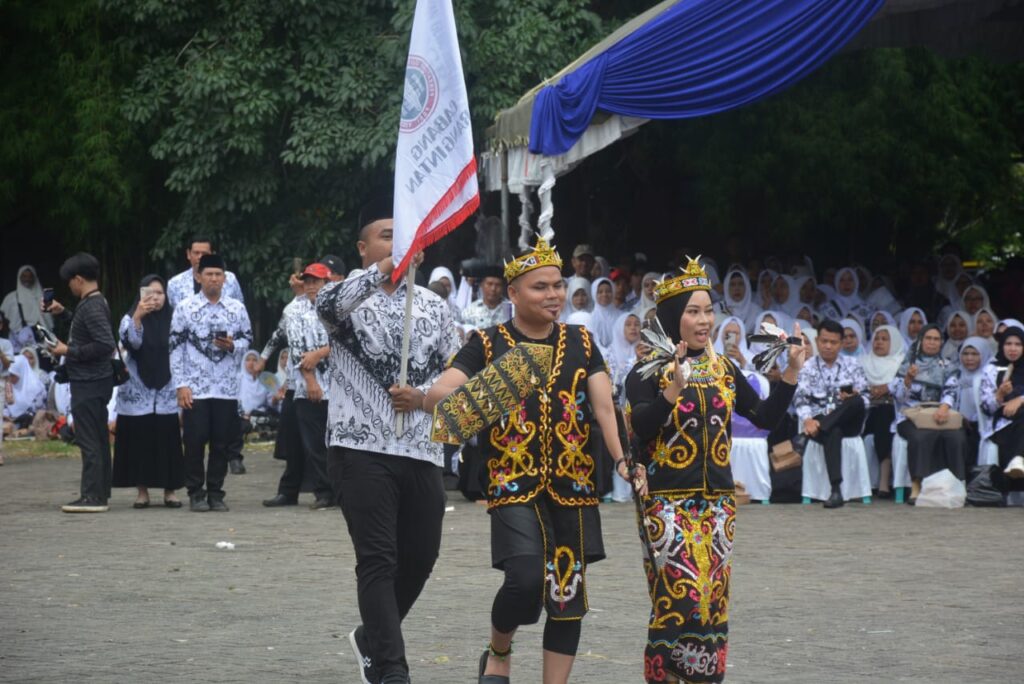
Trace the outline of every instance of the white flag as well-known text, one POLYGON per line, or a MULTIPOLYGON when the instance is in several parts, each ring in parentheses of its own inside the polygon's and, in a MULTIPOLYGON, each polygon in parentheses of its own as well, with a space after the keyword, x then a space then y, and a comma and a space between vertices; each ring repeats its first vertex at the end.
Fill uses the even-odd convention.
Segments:
POLYGON ((395 265, 392 277, 396 283, 406 271, 412 255, 433 243, 465 221, 480 205, 470 115, 451 0, 417 0, 406 72, 395 168, 393 258, 395 265))

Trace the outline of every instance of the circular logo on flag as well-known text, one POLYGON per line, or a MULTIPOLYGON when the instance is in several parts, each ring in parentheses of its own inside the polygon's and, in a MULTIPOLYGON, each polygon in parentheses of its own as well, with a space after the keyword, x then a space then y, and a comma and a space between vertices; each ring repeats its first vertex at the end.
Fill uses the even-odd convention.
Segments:
POLYGON ((429 63, 422 57, 410 54, 405 75, 405 82, 400 127, 402 132, 411 132, 417 130, 433 114, 438 102, 438 81, 435 73, 429 63))

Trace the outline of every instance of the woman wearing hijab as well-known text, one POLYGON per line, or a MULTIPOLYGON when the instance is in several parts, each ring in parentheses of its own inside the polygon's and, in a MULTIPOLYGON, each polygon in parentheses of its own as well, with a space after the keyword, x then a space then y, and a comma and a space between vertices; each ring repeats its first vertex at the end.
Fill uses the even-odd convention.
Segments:
POLYGON ((980 383, 985 370, 993 355, 986 340, 977 336, 971 336, 964 340, 959 349, 959 363, 956 371, 947 382, 946 393, 953 401, 952 407, 962 415, 967 442, 967 464, 977 463, 981 432, 981 413, 976 398, 975 385, 980 383))
POLYGON ((591 295, 591 283, 583 277, 574 276, 569 278, 566 290, 566 305, 563 311, 563 316, 567 322, 570 315, 577 312, 590 313, 593 309, 593 301, 591 295))
POLYGON ((641 315, 651 308, 655 307, 654 292, 655 284, 661 278, 661 274, 657 272, 649 272, 644 275, 642 280, 640 298, 635 308, 636 312, 641 315))
POLYGON ((946 359, 955 365, 957 363, 959 355, 959 348, 962 343, 972 332, 970 325, 972 318, 966 311, 954 311, 945 323, 946 340, 942 348, 941 355, 946 359))
POLYGON ((801 334, 808 348, 807 357, 808 360, 818 355, 817 342, 817 330, 814 328, 805 328, 801 327, 801 334))
POLYGON ((870 337, 873 337, 875 331, 880 327, 884 325, 889 325, 898 329, 898 323, 892 314, 885 310, 876 310, 869 319, 869 331, 866 331, 870 337))
POLYGON ((248 419, 253 414, 264 414, 271 408, 272 400, 272 395, 270 391, 260 380, 259 362, 260 354, 255 350, 250 349, 245 354, 242 367, 239 400, 239 410, 244 420, 248 419))
POLYGON ((777 271, 767 268, 762 270, 758 276, 758 287, 756 301, 759 308, 763 310, 772 309, 774 306, 773 285, 779 274, 777 271))
POLYGON ((642 509, 641 534, 645 540, 644 563, 652 609, 644 658, 646 681, 722 682, 726 672, 731 565, 736 507, 730 461, 732 417, 741 414, 759 428, 771 428, 779 422, 791 401, 804 354, 802 346, 790 346, 788 370, 783 382, 776 385, 767 399, 762 400, 733 362, 715 353, 710 337, 714 321, 711 284, 697 261, 691 260, 684 273, 659 286, 657 318, 672 342, 676 361, 645 378, 637 365, 626 380, 626 392, 631 411, 631 428, 640 447, 637 460, 646 468, 648 486, 640 488, 642 509), (682 363, 690 372, 679 372, 682 363))
POLYGON ((998 349, 998 343, 995 337, 995 332, 1000 320, 990 308, 982 308, 974 314, 970 322, 970 327, 973 331, 973 336, 984 339, 990 348, 990 356, 994 356, 998 349))
MULTIPOLYGON (((613 395, 618 405, 623 407, 626 403, 624 386, 626 378, 637 361, 637 350, 641 342, 641 318, 635 313, 626 313, 619 316, 615 323, 613 344, 605 356, 610 371, 613 384, 613 395)), ((617 473, 614 465, 610 463, 611 469, 611 500, 620 503, 632 501, 632 486, 617 473)), ((597 430, 592 430, 592 435, 597 430)))
POLYGON ((956 287, 956 283, 959 277, 964 274, 960 258, 953 254, 946 254, 938 261, 938 273, 935 280, 935 289, 945 300, 952 301, 959 297, 956 287))
POLYGON ((777 275, 772 285, 772 293, 773 303, 771 308, 779 309, 791 316, 790 311, 799 301, 799 291, 794 285, 794 279, 790 276, 781 274, 777 275))
POLYGON ((166 282, 159 275, 147 275, 140 283, 140 291, 130 309, 120 321, 119 335, 126 349, 125 362, 129 372, 129 380, 117 389, 117 422, 112 481, 114 487, 136 487, 138 491, 133 508, 141 509, 150 506, 149 487, 163 488, 163 505, 169 508, 181 508, 181 503, 174 491, 184 486, 184 467, 176 390, 171 378, 169 340, 173 310, 166 298, 166 282))
POLYGON ((5 387, 5 405, 3 411, 3 417, 13 423, 15 429, 24 429, 31 424, 36 412, 45 406, 47 394, 44 386, 30 366, 27 358, 20 354, 15 355, 7 372, 7 381, 5 387))
POLYGON ((460 320, 460 308, 456 305, 457 297, 456 280, 451 270, 442 266, 433 269, 430 274, 428 281, 428 286, 437 283, 441 283, 445 288, 447 292, 444 298, 447 302, 455 320, 460 320))
POLYGON ((922 309, 915 307, 910 307, 902 312, 899 317, 899 329, 904 338, 905 343, 909 347, 918 337, 924 326, 928 324, 928 320, 926 315, 922 309))
POLYGON ((955 366, 941 356, 942 335, 938 325, 925 326, 889 387, 896 402, 897 433, 906 440, 911 481, 911 495, 907 502, 913 506, 920 491, 921 481, 926 477, 943 469, 948 469, 960 480, 966 477, 966 442, 963 430, 920 429, 904 415, 903 410, 928 402, 939 402, 940 406, 935 418, 938 423, 946 423, 953 401, 945 392, 945 385, 955 371, 955 366))
MULTIPOLYGON (((785 330, 791 328, 793 323, 787 315, 779 311, 770 309, 762 312, 754 318, 754 328, 750 330, 750 334, 760 334, 762 323, 767 322, 785 330)), ((773 383, 779 381, 781 371, 785 370, 786 358, 784 353, 777 358, 772 368, 765 372, 766 377, 773 383)), ((769 345, 762 343, 755 343, 749 347, 751 359, 758 354, 767 349, 769 345)))
POLYGON ((843 327, 843 334, 841 346, 841 353, 846 356, 850 356, 859 358, 866 353, 864 342, 865 338, 863 327, 859 321, 852 317, 842 318, 840 323, 843 327))
POLYGON ((843 267, 836 272, 834 283, 836 294, 833 300, 843 316, 847 316, 852 312, 858 312, 866 306, 859 293, 860 284, 856 269, 849 267, 843 267))
POLYGON ((747 345, 745 327, 743 320, 736 316, 731 316, 723 320, 719 327, 713 345, 716 352, 730 358, 740 370, 752 370, 751 361, 753 356, 747 345))
POLYGON ((864 369, 869 391, 869 406, 863 435, 874 435, 874 450, 879 463, 879 475, 878 496, 885 499, 891 498, 892 450, 892 426, 896 416, 894 402, 889 386, 894 379, 905 357, 905 346, 902 334, 893 325, 882 325, 877 328, 872 337, 871 351, 860 358, 864 369))
POLYGON ((1012 327, 1024 328, 1024 323, 1017 319, 1012 318, 1000 319, 996 326, 996 335, 998 340, 1006 330, 1012 327))
POLYGON ((999 465, 991 470, 993 484, 1002 491, 1024 491, 1024 398, 1024 328, 1013 326, 1004 331, 1000 339, 1000 348, 994 362, 986 367, 980 385, 980 399, 984 412, 992 417, 994 429, 991 438, 998 448, 999 465))
POLYGON ((30 327, 38 323, 53 331, 53 317, 48 313, 43 313, 41 307, 44 293, 33 265, 23 265, 18 270, 15 289, 7 294, 0 305, 0 309, 10 326, 10 340, 14 347, 15 352, 26 346, 34 344, 34 336, 30 327))
POLYGON ((615 322, 622 313, 615 307, 613 298, 614 294, 614 288, 611 279, 602 277, 595 280, 591 286, 591 298, 593 302, 593 308, 591 312, 591 329, 594 333, 599 344, 605 348, 610 348, 614 332, 615 322))
POLYGON ((21 351, 28 361, 31 368, 45 388, 48 391, 52 383, 52 379, 50 375, 40 367, 38 355, 34 347, 24 347, 21 351))
POLYGON ((753 302, 753 294, 749 280, 745 272, 740 268, 734 268, 726 274, 724 296, 724 301, 729 313, 743 321, 745 327, 753 323, 756 316, 761 312, 761 308, 753 302))
POLYGON ((972 284, 965 289, 960 299, 960 303, 963 310, 968 314, 972 316, 982 309, 991 308, 990 299, 986 290, 981 286, 976 284, 972 284))
POLYGON ((592 279, 607 278, 610 276, 611 270, 610 264, 606 258, 601 256, 596 256, 594 265, 591 272, 592 279))

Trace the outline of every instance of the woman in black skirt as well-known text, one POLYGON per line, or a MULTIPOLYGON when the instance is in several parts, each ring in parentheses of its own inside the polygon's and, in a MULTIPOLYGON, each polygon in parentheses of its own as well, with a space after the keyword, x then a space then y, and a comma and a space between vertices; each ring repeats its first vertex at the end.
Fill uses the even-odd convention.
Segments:
POLYGON ((177 508, 182 506, 174 491, 184 485, 184 469, 176 393, 171 380, 169 349, 169 331, 173 311, 166 297, 166 283, 159 275, 149 275, 141 280, 139 294, 129 312, 122 318, 119 331, 120 338, 127 351, 125 361, 130 374, 129 381, 117 389, 117 424, 113 473, 113 487, 137 487, 139 493, 132 507, 145 508, 150 505, 149 487, 164 489, 163 502, 166 507, 177 508))

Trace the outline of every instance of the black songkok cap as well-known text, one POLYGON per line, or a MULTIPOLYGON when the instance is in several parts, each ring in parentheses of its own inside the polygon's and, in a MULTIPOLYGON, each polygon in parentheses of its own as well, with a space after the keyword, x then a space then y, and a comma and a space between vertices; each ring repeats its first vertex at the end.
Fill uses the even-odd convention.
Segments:
POLYGON ((334 255, 325 255, 319 262, 329 268, 331 272, 335 275, 341 276, 345 275, 345 265, 343 260, 341 257, 334 255))
POLYGON ((380 220, 389 219, 393 219, 393 205, 394 201, 391 195, 374 197, 361 208, 359 215, 359 222, 358 227, 360 230, 370 224, 380 220))
POLYGON ((213 268, 222 270, 226 270, 226 266, 223 257, 218 254, 206 254, 201 257, 198 270, 201 274, 205 268, 213 268))
POLYGON ((497 278, 504 279, 504 268, 499 265, 486 265, 480 269, 479 276, 481 278, 493 277, 497 278))
POLYGON ((87 280, 93 281, 98 280, 100 271, 100 263, 93 255, 84 252, 80 252, 66 259, 59 269, 59 275, 62 280, 68 281, 77 275, 87 280))

